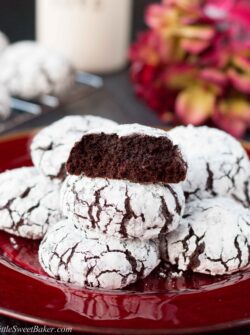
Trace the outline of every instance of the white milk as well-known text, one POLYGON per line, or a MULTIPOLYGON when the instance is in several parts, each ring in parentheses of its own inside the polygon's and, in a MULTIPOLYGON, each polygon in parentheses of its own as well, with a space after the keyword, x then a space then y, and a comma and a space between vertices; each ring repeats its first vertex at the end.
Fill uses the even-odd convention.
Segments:
POLYGON ((132 0, 37 0, 36 5, 36 22, 37 40, 42 43, 63 53, 74 63, 77 69, 93 72, 108 72, 117 70, 125 66, 127 59, 127 53, 129 42, 131 22, 131 14, 132 0))

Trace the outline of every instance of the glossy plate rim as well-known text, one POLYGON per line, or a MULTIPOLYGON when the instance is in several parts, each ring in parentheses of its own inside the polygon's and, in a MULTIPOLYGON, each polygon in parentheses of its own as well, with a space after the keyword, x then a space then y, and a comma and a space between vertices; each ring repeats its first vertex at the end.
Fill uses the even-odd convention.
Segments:
POLYGON ((73 326, 70 324, 51 319, 41 318, 19 312, 12 311, 12 310, 0 307, 0 315, 8 317, 15 318, 21 321, 27 322, 40 325, 45 325, 50 327, 63 328, 72 328, 72 331, 95 334, 101 334, 130 335, 134 334, 143 335, 175 335, 194 334, 198 334, 210 332, 215 332, 224 330, 228 330, 242 327, 246 326, 250 326, 250 318, 235 321, 217 324, 213 326, 200 327, 180 329, 141 329, 131 328, 121 329, 109 327, 101 328, 103 327, 93 327, 75 323, 73 326))
MULTIPOLYGON (((90 326, 79 323, 70 324, 69 322, 64 322, 50 318, 40 317, 30 314, 23 313, 13 309, 0 307, 0 315, 17 319, 25 322, 59 328, 72 328, 73 331, 95 334, 136 334, 140 335, 144 334, 157 335, 167 335, 196 334, 206 332, 214 332, 222 330, 228 330, 239 327, 250 326, 250 318, 244 318, 232 321, 229 321, 213 325, 184 328, 174 329, 158 329, 120 328, 90 326)), ((40 128, 34 128, 29 130, 14 132, 0 136, 0 144, 4 142, 20 139, 33 136, 40 128)), ((250 141, 240 141, 249 151, 250 149, 250 141)), ((1 262, 1 266, 8 266, 1 262)), ((11 268, 8 268, 12 271, 16 271, 11 268)), ((21 276, 25 276, 25 274, 20 274, 21 276)))

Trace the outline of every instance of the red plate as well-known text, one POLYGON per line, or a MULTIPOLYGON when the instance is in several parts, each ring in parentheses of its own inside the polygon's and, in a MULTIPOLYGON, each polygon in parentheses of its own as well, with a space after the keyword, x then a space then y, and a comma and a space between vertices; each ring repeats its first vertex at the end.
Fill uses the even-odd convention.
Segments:
MULTIPOLYGON (((117 291, 89 290, 66 285, 47 277, 40 267, 37 258, 38 243, 16 237, 0 232, 0 313, 13 317, 39 324, 61 327, 73 327, 74 330, 113 334, 171 334, 194 333, 209 330, 222 329, 236 326, 250 324, 250 271, 235 274, 231 276, 214 278, 207 276, 186 274, 185 276, 173 279, 158 279, 156 272, 147 279, 125 290, 117 291)), ((26 133, 0 139, 0 171, 10 168, 31 164, 28 152, 28 146, 32 133, 26 133)))

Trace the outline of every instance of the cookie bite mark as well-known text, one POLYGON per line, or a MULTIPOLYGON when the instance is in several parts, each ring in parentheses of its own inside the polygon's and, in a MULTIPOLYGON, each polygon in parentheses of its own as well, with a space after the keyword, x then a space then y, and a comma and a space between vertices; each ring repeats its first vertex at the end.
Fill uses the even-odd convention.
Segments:
POLYGON ((74 115, 72 116, 67 116, 53 123, 49 126, 43 129, 33 138, 30 149, 31 149, 31 154, 32 162, 41 173, 46 176, 59 182, 64 180, 66 176, 66 172, 65 165, 71 150, 75 143, 80 140, 83 135, 94 128, 112 127, 116 125, 116 123, 110 120, 89 115, 82 116, 78 115, 74 115))
POLYGON ((157 137, 139 134, 134 134, 120 137, 116 134, 95 133, 84 135, 81 140, 73 147, 66 166, 68 173, 72 175, 80 175, 83 173, 87 176, 93 178, 125 179, 133 182, 144 183, 157 183, 161 182, 168 183, 177 183, 185 179, 187 170, 187 165, 182 156, 178 147, 166 136, 157 137))

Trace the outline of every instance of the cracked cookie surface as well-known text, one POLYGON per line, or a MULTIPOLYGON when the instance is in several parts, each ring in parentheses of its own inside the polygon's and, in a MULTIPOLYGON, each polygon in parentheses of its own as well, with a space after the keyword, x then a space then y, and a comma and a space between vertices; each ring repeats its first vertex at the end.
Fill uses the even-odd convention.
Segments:
POLYGON ((172 264, 177 266, 179 270, 190 270, 201 273, 213 275, 220 275, 232 273, 244 268, 250 266, 250 211, 232 199, 219 197, 218 198, 198 200, 191 202, 186 205, 185 213, 178 228, 161 240, 161 250, 162 258, 172 264))
POLYGON ((149 275, 152 270, 159 264, 159 247, 157 242, 153 241, 125 240, 121 240, 110 237, 105 239, 100 235, 92 234, 87 236, 79 231, 70 220, 64 220, 56 224, 49 229, 40 245, 39 252, 39 257, 40 263, 44 270, 51 276, 57 279, 83 287, 97 287, 109 289, 117 289, 122 288, 136 281, 149 275))
POLYGON ((173 144, 166 131, 137 124, 123 124, 112 128, 108 128, 104 130, 95 129, 90 131, 83 136, 80 141, 76 143, 72 149, 66 165, 67 172, 72 175, 78 175, 83 174, 92 178, 104 178, 124 180, 141 183, 177 183, 181 182, 185 179, 187 171, 187 165, 179 146, 173 144))
POLYGON ((44 235, 49 225, 52 225, 62 218, 59 209, 59 190, 57 186, 53 184, 39 173, 35 167, 25 167, 4 172, 0 174, 0 229, 15 235, 31 239, 41 239, 44 235))
POLYGON ((124 180, 120 180, 97 178, 90 178, 83 176, 68 176, 63 185, 61 191, 61 208, 65 216, 68 217, 83 231, 87 229, 103 233, 107 235, 125 238, 138 238, 142 240, 157 238, 159 235, 175 229, 178 225, 184 209, 184 196, 181 184, 145 184, 133 183, 124 180))
POLYGON ((41 173, 48 177, 61 180, 65 178, 66 174, 65 168, 65 164, 68 158, 70 152, 75 142, 81 139, 84 133, 93 128, 111 127, 117 124, 115 122, 104 118, 88 115, 85 116, 75 115, 73 116, 67 116, 57 121, 40 131, 34 138, 31 144, 31 153, 33 164, 39 169, 41 173))
POLYGON ((35 99, 47 94, 60 95, 73 86, 75 72, 69 61, 64 56, 41 45, 35 42, 29 41, 23 41, 12 44, 1 53, 0 62, 1 71, 0 76, 0 82, 7 88, 11 95, 14 95, 26 99, 35 99))
POLYGON ((250 178, 250 166, 247 154, 239 142, 231 136, 222 131, 204 126, 198 127, 189 126, 187 127, 179 126, 168 132, 175 144, 181 144, 187 158, 188 166, 187 178, 183 184, 184 191, 187 201, 198 199, 208 198, 216 196, 230 196, 244 203, 249 197, 246 184, 250 178))

